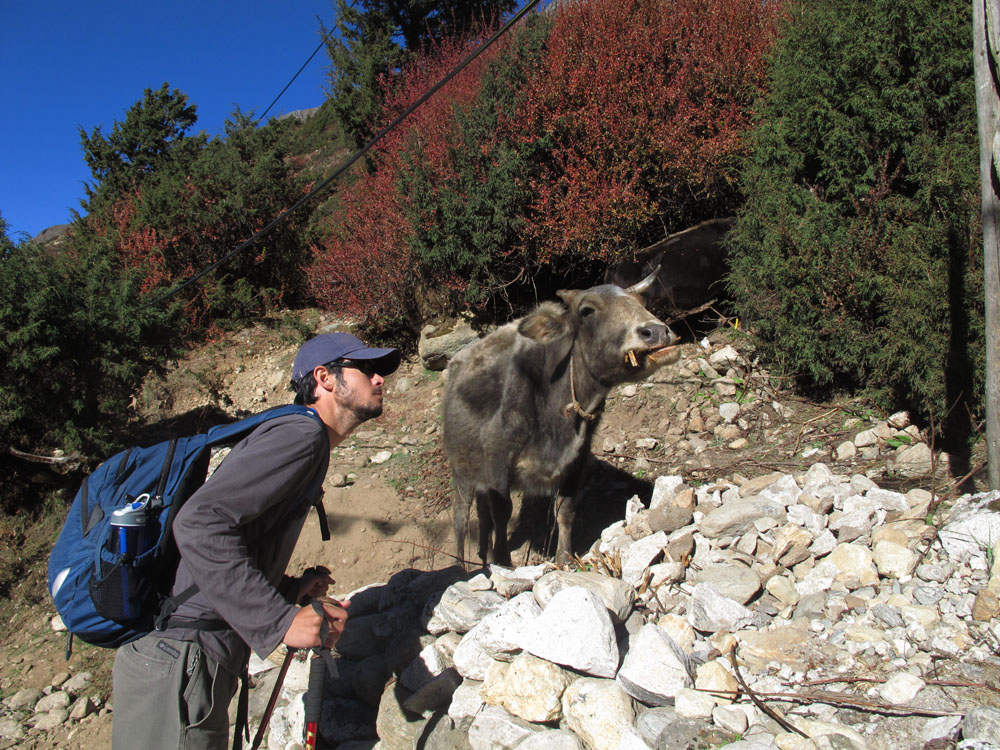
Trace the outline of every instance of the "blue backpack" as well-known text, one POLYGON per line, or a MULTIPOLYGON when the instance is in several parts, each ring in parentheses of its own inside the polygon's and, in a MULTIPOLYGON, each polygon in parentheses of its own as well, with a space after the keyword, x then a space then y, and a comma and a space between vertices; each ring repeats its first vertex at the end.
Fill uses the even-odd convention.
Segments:
MULTIPOLYGON (((201 434, 173 439, 144 448, 129 448, 104 461, 81 485, 49 558, 48 586, 57 610, 70 634, 96 646, 117 648, 151 631, 172 585, 179 558, 171 530, 173 520, 185 501, 205 482, 212 448, 236 443, 267 420, 294 414, 308 415, 323 423, 313 410, 297 405, 279 406, 230 424, 218 425, 201 434)), ((321 501, 317 504, 324 541, 330 537, 321 501)), ((195 586, 174 598, 175 604, 196 592, 195 586)))

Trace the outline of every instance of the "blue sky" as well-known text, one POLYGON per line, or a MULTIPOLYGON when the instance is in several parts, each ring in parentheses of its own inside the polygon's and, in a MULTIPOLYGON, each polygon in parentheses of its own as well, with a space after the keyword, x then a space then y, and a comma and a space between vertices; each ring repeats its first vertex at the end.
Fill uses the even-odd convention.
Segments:
MULTIPOLYGON (((239 2, 177 0, 162 4, 117 0, 38 0, 0 0, 0 102, 0 214, 9 224, 10 237, 34 236, 47 227, 71 221, 70 209, 78 210, 91 174, 84 162, 78 129, 82 127, 89 133, 99 124, 106 135, 148 88, 157 89, 165 82, 185 93, 197 109, 198 121, 190 133, 203 130, 212 136, 221 134, 224 122, 236 106, 260 116, 319 45, 319 17, 330 28, 334 20, 331 0, 243 0, 239 2)), ((268 117, 322 104, 328 58, 322 49, 268 113, 268 117)))

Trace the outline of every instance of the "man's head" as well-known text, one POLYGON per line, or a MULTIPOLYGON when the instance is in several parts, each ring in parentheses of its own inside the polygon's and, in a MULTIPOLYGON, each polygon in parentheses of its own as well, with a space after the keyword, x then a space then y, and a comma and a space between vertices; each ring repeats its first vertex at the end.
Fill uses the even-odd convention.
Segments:
POLYGON ((400 351, 390 348, 370 348, 353 335, 340 332, 316 336, 303 344, 295 358, 292 371, 292 387, 296 394, 295 403, 323 406, 323 412, 332 409, 330 416, 345 427, 347 422, 359 423, 380 415, 382 411, 382 386, 385 377, 397 369, 401 360, 400 351))

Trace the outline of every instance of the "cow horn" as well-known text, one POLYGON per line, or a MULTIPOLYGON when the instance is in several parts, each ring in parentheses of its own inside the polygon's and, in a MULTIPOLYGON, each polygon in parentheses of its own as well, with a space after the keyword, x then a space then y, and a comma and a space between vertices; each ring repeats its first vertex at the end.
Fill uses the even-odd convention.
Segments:
POLYGON ((663 254, 659 254, 655 260, 653 270, 646 278, 630 287, 626 290, 627 292, 642 295, 647 291, 656 279, 660 270, 660 260, 663 254))

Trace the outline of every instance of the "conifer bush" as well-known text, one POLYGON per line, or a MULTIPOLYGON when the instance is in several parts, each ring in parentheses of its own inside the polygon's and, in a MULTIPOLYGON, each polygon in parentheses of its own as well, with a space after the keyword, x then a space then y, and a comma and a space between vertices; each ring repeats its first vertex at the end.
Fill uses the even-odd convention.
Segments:
POLYGON ((115 257, 91 251, 51 252, 29 242, 8 243, 0 255, 0 419, 0 446, 11 446, 23 451, 48 453, 57 448, 82 451, 86 457, 102 456, 118 443, 124 425, 136 414, 130 408, 138 384, 147 372, 162 365, 177 341, 170 335, 176 320, 171 310, 157 309, 136 310, 141 280, 137 273, 122 273, 115 257))
POLYGON ((906 405, 942 423, 948 414, 967 420, 982 398, 983 306, 975 99, 973 87, 971 15, 961 0, 820 0, 795 5, 773 55, 770 86, 741 180, 745 203, 731 236, 729 285, 739 316, 753 327, 764 354, 807 386, 867 392, 888 409, 906 405))
MULTIPOLYGON (((85 156, 96 182, 88 188, 87 215, 76 222, 75 245, 116 254, 125 268, 142 272, 141 291, 158 295, 224 257, 270 223, 306 193, 304 181, 294 175, 287 161, 287 122, 274 121, 262 127, 238 109, 225 124, 225 137, 209 139, 204 134, 188 135, 198 116, 183 93, 164 85, 158 91, 148 90, 106 137, 98 127, 90 134, 81 132, 85 156)), ((274 306, 301 304, 305 294, 304 264, 307 257, 304 210, 278 223, 272 230, 180 296, 185 302, 188 333, 195 334, 214 326, 226 327, 274 306)))

